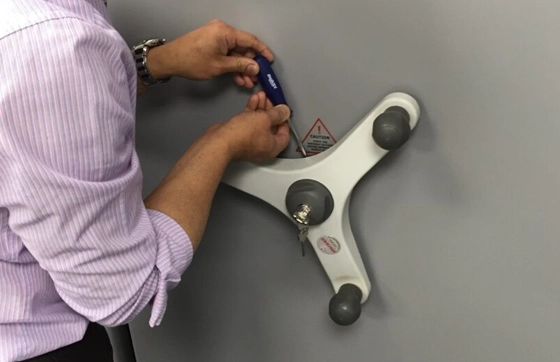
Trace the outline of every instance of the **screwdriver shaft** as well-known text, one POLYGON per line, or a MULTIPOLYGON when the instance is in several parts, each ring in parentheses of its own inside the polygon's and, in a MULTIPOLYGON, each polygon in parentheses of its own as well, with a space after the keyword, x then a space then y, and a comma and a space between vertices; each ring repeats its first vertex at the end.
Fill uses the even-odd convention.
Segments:
POLYGON ((292 125, 291 116, 288 120, 288 123, 291 131, 294 136, 297 143, 301 150, 303 157, 307 157, 307 153, 305 149, 301 139, 298 134, 294 126, 292 125))

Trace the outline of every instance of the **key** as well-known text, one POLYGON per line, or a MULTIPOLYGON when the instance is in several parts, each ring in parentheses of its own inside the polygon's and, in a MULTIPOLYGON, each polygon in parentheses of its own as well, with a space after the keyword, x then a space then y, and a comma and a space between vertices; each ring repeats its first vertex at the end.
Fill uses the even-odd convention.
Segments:
POLYGON ((301 204, 298 208, 296 212, 291 216, 296 220, 298 227, 299 231, 298 240, 300 241, 302 248, 302 256, 305 256, 305 242, 307 239, 309 228, 309 215, 312 210, 310 206, 305 204, 301 204))
POLYGON ((301 244, 302 250, 302 256, 305 257, 305 242, 307 239, 309 228, 307 225, 300 224, 299 229, 299 233, 298 238, 301 244))

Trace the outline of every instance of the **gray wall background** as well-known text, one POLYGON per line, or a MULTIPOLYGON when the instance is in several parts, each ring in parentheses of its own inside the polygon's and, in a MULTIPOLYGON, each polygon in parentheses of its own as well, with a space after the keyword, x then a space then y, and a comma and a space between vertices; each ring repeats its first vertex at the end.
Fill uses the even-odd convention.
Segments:
MULTIPOLYGON (((329 320, 326 307, 333 292, 315 255, 302 258, 292 223, 266 204, 225 186, 219 188, 204 242, 178 288, 172 292, 163 326, 150 330, 146 311, 131 326, 139 362, 157 361, 242 362, 303 362, 336 361, 417 362, 482 361, 495 362, 558 361, 560 354, 560 248, 559 239, 560 67, 560 2, 552 0, 486 0, 454 1, 440 0, 254 1, 110 0, 115 26, 131 44, 146 37, 163 36, 172 39, 217 17, 256 34, 270 45, 278 58, 275 65, 295 112, 298 131, 304 134, 319 116, 336 137, 340 138, 387 93, 403 90, 417 97, 423 106, 423 117, 409 142, 401 150, 391 153, 356 185, 351 205, 353 229, 374 287, 360 320, 349 328, 338 327, 329 320)), ((206 83, 175 80, 141 97, 139 102, 137 142, 145 174, 145 189, 148 194, 184 150, 210 124, 223 121, 241 110, 249 93, 238 89, 229 78, 206 83)))

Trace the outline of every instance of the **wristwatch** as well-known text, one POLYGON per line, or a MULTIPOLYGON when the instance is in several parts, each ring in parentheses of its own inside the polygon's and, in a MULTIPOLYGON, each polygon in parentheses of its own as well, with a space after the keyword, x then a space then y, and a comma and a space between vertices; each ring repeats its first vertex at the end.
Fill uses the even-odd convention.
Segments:
POLYGON ((148 86, 169 81, 171 78, 159 79, 155 79, 150 73, 147 60, 147 56, 149 49, 165 44, 166 40, 165 39, 153 38, 155 39, 144 40, 131 48, 132 52, 135 62, 138 75, 144 85, 148 86))

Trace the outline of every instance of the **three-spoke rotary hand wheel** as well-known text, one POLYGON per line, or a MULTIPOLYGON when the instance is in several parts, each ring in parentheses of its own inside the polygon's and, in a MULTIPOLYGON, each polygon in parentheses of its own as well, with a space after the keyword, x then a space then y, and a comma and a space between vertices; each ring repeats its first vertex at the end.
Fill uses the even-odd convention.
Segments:
POLYGON ((408 140, 420 117, 420 108, 415 99, 405 93, 392 93, 386 97, 342 139, 328 150, 315 156, 299 159, 276 159, 264 165, 242 162, 232 164, 226 173, 223 182, 267 202, 289 217, 306 235, 332 283, 335 293, 329 304, 329 313, 334 322, 341 325, 350 325, 359 318, 362 305, 370 295, 371 285, 350 227, 349 216, 349 204, 352 191, 359 180, 391 150, 398 148, 408 140))

